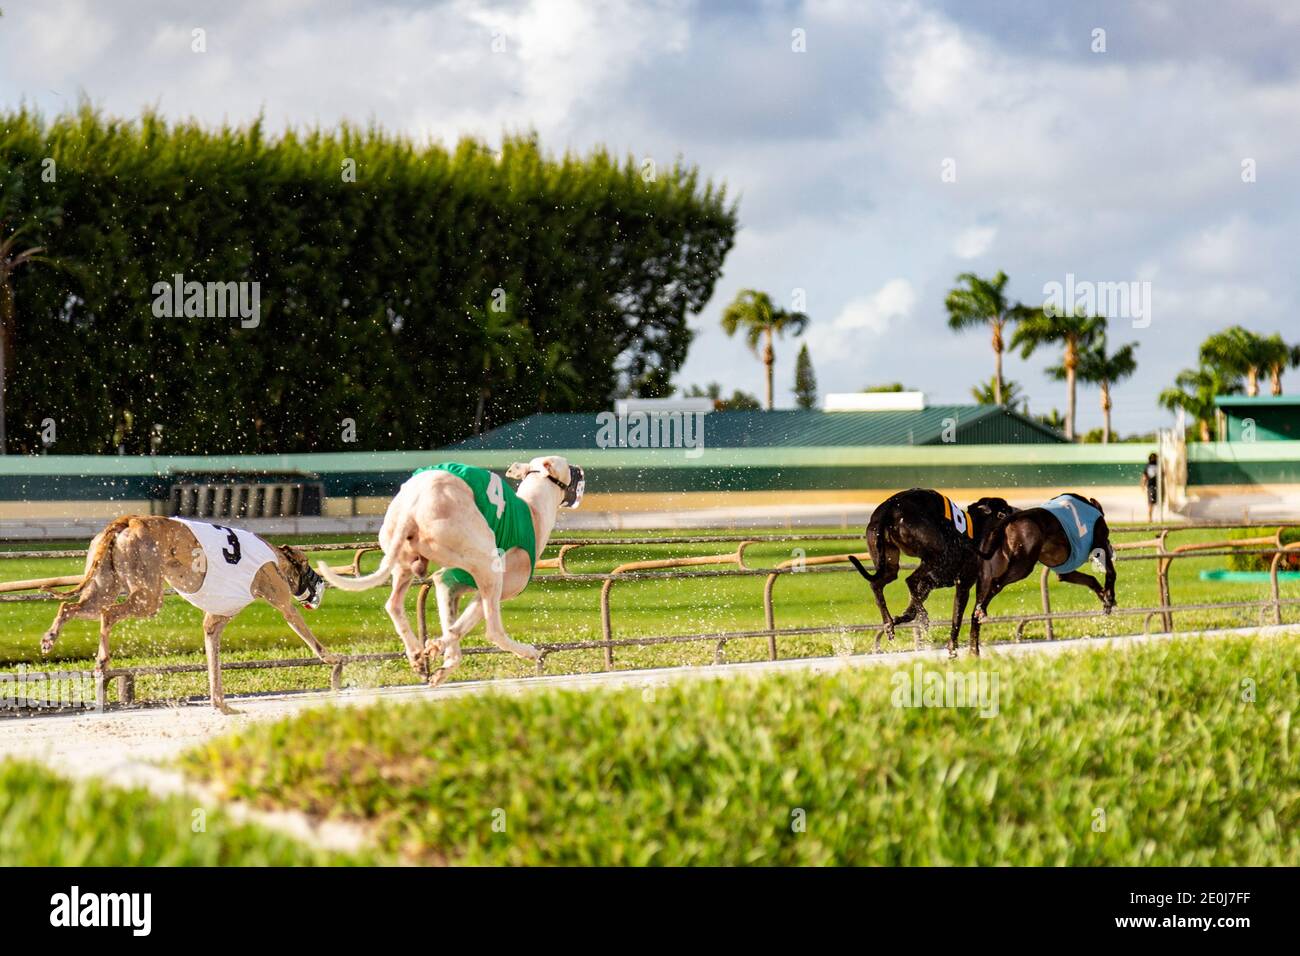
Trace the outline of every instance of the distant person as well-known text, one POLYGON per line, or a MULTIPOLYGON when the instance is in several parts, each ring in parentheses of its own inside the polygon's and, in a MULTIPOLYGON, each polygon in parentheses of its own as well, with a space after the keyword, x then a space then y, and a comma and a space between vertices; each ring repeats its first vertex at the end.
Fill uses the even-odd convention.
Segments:
POLYGON ((1157 454, 1151 453, 1142 475, 1141 484, 1146 493, 1148 524, 1152 521, 1154 508, 1157 502, 1158 488, 1158 479, 1159 471, 1157 454))

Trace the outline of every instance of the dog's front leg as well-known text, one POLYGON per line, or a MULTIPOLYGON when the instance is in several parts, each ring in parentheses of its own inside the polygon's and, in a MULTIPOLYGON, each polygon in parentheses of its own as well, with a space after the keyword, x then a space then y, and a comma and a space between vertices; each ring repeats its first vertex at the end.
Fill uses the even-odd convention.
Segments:
POLYGON ((224 699, 220 666, 220 640, 223 629, 231 618, 208 613, 204 616, 203 626, 209 678, 210 698, 213 708, 226 715, 239 713, 228 706, 224 699))
POLYGON ((405 610, 405 598, 414 577, 412 569, 405 566, 395 566, 392 579, 392 589, 385 608, 404 644, 409 664, 422 680, 428 676, 424 648, 411 626, 405 610))
POLYGON ((541 654, 535 646, 514 641, 506 634, 501 613, 501 601, 504 588, 505 573, 500 571, 489 571, 481 577, 476 576, 475 580, 479 587, 479 602, 482 606, 486 625, 486 635, 490 641, 502 649, 528 660, 538 660, 541 654))
POLYGON ((1075 570, 1058 576, 1061 581, 1085 586, 1095 594, 1101 602, 1105 611, 1109 612, 1112 606, 1108 605, 1106 594, 1101 584, 1092 576, 1079 570, 1075 570))
POLYGON ((957 643, 959 639, 963 616, 966 607, 973 582, 969 580, 959 579, 955 585, 954 606, 949 642, 947 646, 949 657, 954 659, 957 655, 957 643))
POLYGON ((313 652, 323 663, 332 665, 338 663, 342 659, 340 655, 330 653, 313 634, 299 611, 290 598, 290 603, 278 608, 291 628, 309 647, 313 652))

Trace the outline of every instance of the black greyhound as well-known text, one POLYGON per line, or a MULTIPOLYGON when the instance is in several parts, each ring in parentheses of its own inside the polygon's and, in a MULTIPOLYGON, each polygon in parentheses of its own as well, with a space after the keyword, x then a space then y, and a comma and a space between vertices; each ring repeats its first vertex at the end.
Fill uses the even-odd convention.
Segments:
POLYGON ((1008 585, 1026 578, 1040 561, 1059 574, 1059 580, 1086 586, 1098 596, 1107 615, 1115 605, 1115 579, 1114 550, 1109 541, 1109 531, 1101 505, 1095 500, 1068 492, 1042 506, 1019 511, 995 524, 980 546, 981 561, 970 635, 970 651, 978 657, 980 625, 987 616, 989 602, 1008 585), (1076 569, 1089 559, 1105 573, 1105 584, 1076 569))
POLYGON ((849 559, 871 586, 889 638, 893 640, 895 626, 919 618, 924 631, 928 633, 929 622, 924 603, 933 588, 956 587, 952 627, 948 645, 949 653, 953 656, 970 590, 979 577, 979 550, 987 538, 987 532, 1017 511, 1003 499, 984 497, 971 504, 965 511, 937 491, 916 488, 894 494, 873 511, 865 535, 877 573, 871 575, 855 556, 849 559), (897 618, 891 616, 883 594, 885 586, 897 579, 900 553, 920 559, 920 565, 906 580, 911 597, 907 610, 897 618))

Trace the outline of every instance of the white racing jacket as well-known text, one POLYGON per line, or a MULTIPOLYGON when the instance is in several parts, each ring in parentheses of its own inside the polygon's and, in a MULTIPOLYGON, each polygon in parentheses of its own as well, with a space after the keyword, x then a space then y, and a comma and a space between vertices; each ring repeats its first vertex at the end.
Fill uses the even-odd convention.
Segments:
POLYGON ((179 594, 192 604, 208 613, 224 616, 233 616, 254 600, 251 590, 254 577, 264 564, 277 562, 276 552, 266 542, 247 531, 179 518, 171 518, 192 531, 203 554, 193 555, 195 567, 206 567, 203 583, 198 591, 188 593, 177 590, 179 594))

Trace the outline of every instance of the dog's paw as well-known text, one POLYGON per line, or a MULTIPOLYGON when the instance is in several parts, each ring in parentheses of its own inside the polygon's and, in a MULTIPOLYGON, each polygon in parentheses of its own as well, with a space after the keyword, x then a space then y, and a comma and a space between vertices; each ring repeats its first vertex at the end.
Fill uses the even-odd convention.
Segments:
POLYGON ((443 667, 433 672, 427 679, 427 685, 430 687, 436 687, 442 684, 449 676, 451 669, 443 667))
POLYGON ((525 659, 535 661, 539 660, 542 656, 541 652, 537 647, 530 645, 522 645, 519 651, 519 656, 525 659))
POLYGON ((48 633, 42 637, 40 644, 41 652, 43 654, 47 654, 53 649, 56 638, 48 633))

